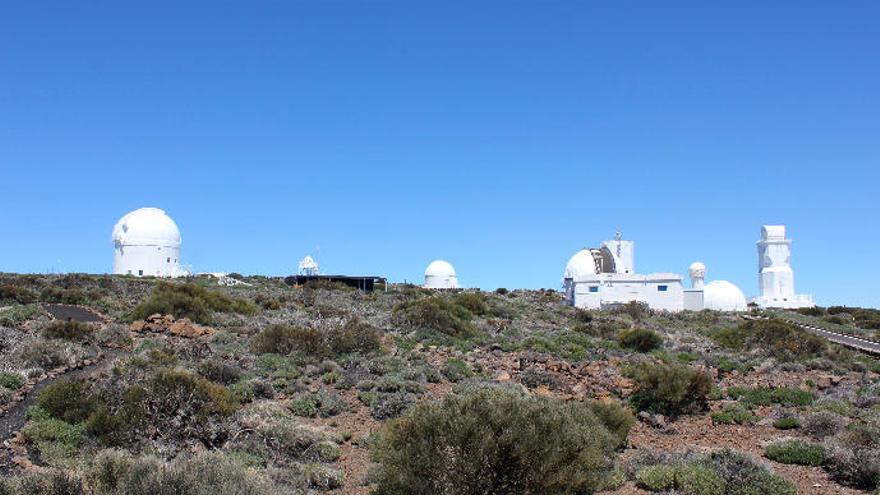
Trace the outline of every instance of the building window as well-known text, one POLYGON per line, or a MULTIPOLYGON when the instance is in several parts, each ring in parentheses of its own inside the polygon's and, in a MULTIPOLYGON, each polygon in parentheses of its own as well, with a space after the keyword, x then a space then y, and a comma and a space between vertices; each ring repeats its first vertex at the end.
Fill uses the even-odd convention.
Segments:
POLYGON ((590 286, 589 288, 589 292, 593 293, 597 293, 599 291, 599 287, 597 286, 590 286))
POLYGON ((669 291, 668 290, 668 286, 666 285, 658 285, 657 287, 658 291, 663 292, 669 291))

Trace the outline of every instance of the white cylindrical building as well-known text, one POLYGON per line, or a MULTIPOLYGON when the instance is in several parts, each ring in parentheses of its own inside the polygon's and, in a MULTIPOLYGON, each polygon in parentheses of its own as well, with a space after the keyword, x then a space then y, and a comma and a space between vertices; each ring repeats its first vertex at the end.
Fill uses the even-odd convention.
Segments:
POLYGON ((125 215, 115 224, 112 235, 114 248, 113 274, 140 276, 177 277, 186 273, 180 266, 180 256, 181 236, 177 225, 163 210, 156 208, 141 208, 125 215))
POLYGON ((425 278, 424 287, 431 289, 451 289, 458 288, 458 282, 456 273, 454 267, 448 262, 444 260, 436 260, 429 264, 425 271, 425 278))

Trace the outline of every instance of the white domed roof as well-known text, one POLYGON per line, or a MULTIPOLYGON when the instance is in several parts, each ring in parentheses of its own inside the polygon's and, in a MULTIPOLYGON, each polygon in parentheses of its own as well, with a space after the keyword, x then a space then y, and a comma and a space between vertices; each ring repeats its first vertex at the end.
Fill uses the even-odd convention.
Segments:
POLYGON ((454 277, 456 274, 454 267, 448 262, 444 260, 435 260, 429 264, 425 271, 425 277, 454 277))
POLYGON ((696 261, 689 266, 689 274, 701 274, 701 272, 704 276, 706 272, 706 268, 705 264, 699 261, 696 261))
POLYGON ((735 285, 727 281, 721 280, 717 281, 713 281, 705 285, 704 290, 704 308, 720 311, 745 311, 748 309, 746 299, 742 291, 735 285))
POLYGON ((112 237, 115 245, 146 245, 169 246, 179 246, 181 242, 181 237, 179 229, 175 222, 161 209, 147 207, 133 211, 123 216, 114 227, 112 237))
POLYGON ((594 275, 597 273, 595 261, 592 252, 588 249, 583 249, 571 257, 566 266, 564 274, 564 278, 569 279, 577 279, 583 277, 594 275))

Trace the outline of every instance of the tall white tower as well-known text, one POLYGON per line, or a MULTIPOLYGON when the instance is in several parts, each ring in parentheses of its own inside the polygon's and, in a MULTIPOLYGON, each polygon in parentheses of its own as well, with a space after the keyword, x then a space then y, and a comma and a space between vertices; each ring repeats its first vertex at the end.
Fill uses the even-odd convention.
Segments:
POLYGON ((156 208, 141 208, 125 215, 114 226, 112 236, 114 247, 113 273, 140 276, 174 277, 186 275, 187 271, 180 267, 180 256, 181 236, 177 225, 163 210, 156 208))
POLYGON ((797 295, 795 292, 793 271, 790 264, 791 240, 786 238, 786 230, 784 225, 763 225, 762 230, 762 237, 757 243, 759 275, 759 287, 760 295, 753 300, 761 307, 792 308, 815 306, 810 295, 797 295))

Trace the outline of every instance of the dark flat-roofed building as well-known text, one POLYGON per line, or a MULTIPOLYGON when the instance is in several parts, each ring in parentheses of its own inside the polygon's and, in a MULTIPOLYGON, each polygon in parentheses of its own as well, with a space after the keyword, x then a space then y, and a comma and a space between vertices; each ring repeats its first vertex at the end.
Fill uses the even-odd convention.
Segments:
POLYGON ((379 283, 384 288, 387 284, 387 279, 383 277, 373 276, 358 276, 336 275, 293 275, 285 278, 285 283, 292 286, 301 286, 313 281, 324 281, 332 283, 341 283, 365 292, 372 292, 379 283))

